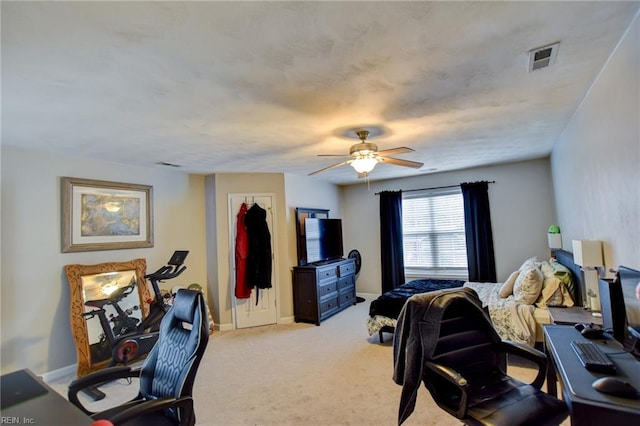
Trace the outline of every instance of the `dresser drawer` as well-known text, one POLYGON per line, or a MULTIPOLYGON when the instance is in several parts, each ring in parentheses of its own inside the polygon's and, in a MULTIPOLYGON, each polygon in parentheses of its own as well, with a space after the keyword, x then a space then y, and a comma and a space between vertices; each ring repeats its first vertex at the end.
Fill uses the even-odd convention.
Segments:
POLYGON ((355 264, 352 262, 347 262, 349 263, 341 264, 339 267, 339 274, 337 274, 341 277, 343 277, 347 275, 351 275, 355 273, 355 264))
POLYGON ((347 288, 352 287, 355 285, 355 278, 353 275, 349 276, 338 279, 337 284, 337 289, 340 291, 347 288))
POLYGON ((319 286, 318 289, 318 297, 321 299, 326 297, 337 292, 337 283, 338 282, 334 281, 319 286))
POLYGON ((351 305, 355 303, 355 290, 356 289, 352 288, 344 292, 341 292, 339 296, 340 306, 351 305))
POLYGON ((320 312, 321 316, 324 316, 334 312, 335 311, 339 308, 338 296, 337 295, 324 301, 320 301, 320 312))
POLYGON ((337 269, 334 265, 333 267, 328 267, 320 268, 317 270, 318 278, 318 282, 321 282, 329 280, 334 280, 337 276, 337 269))

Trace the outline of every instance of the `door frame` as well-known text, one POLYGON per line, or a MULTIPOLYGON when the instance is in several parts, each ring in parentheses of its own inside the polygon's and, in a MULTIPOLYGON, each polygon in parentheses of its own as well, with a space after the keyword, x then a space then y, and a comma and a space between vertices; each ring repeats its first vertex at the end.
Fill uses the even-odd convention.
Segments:
POLYGON ((279 270, 277 235, 276 193, 229 193, 227 198, 229 241, 229 273, 228 286, 232 316, 233 329, 238 329, 237 324, 237 311, 235 293, 235 237, 237 213, 232 211, 232 199, 236 197, 243 197, 247 200, 257 197, 267 197, 271 198, 271 207, 272 227, 270 230, 271 235, 272 257, 272 287, 275 292, 276 314, 276 324, 281 324, 279 284, 279 270))

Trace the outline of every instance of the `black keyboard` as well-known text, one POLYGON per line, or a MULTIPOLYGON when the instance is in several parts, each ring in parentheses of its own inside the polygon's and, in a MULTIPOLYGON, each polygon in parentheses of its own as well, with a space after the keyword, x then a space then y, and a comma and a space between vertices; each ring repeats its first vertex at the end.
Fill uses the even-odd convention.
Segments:
POLYGON ((573 341, 570 343, 582 365, 588 370, 603 373, 615 373, 616 368, 614 363, 591 341, 573 341))

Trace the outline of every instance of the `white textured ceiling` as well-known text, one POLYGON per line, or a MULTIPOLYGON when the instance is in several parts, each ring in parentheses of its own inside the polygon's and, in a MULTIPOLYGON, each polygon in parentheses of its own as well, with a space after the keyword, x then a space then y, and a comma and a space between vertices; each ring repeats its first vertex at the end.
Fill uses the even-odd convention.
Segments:
MULTIPOLYGON (((637 11, 639 2, 116 2, 2 2, 2 144, 145 166, 164 161, 181 165, 183 171, 201 174, 224 172, 283 172, 304 175, 340 160, 315 155, 345 153, 356 140, 343 137, 344 129, 373 126, 384 128, 385 134, 372 139, 381 150, 401 146, 411 147, 417 152, 397 156, 426 164, 419 170, 382 164, 373 171, 371 179, 399 177, 542 157, 547 155, 637 11), (528 74, 528 50, 561 41, 555 66, 528 74)), ((357 182, 356 173, 349 167, 340 167, 315 176, 341 185, 357 182)))

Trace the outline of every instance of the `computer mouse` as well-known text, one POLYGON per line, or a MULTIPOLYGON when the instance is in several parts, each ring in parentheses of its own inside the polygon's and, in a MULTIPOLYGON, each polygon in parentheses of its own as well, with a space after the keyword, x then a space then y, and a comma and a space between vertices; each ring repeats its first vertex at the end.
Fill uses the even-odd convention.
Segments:
POLYGON ((582 336, 588 339, 599 339, 604 337, 604 333, 603 329, 598 328, 586 327, 581 332, 582 336))
POLYGON ((592 387, 599 392, 625 398, 637 398, 640 396, 636 388, 628 382, 616 377, 603 377, 592 382, 592 387))

